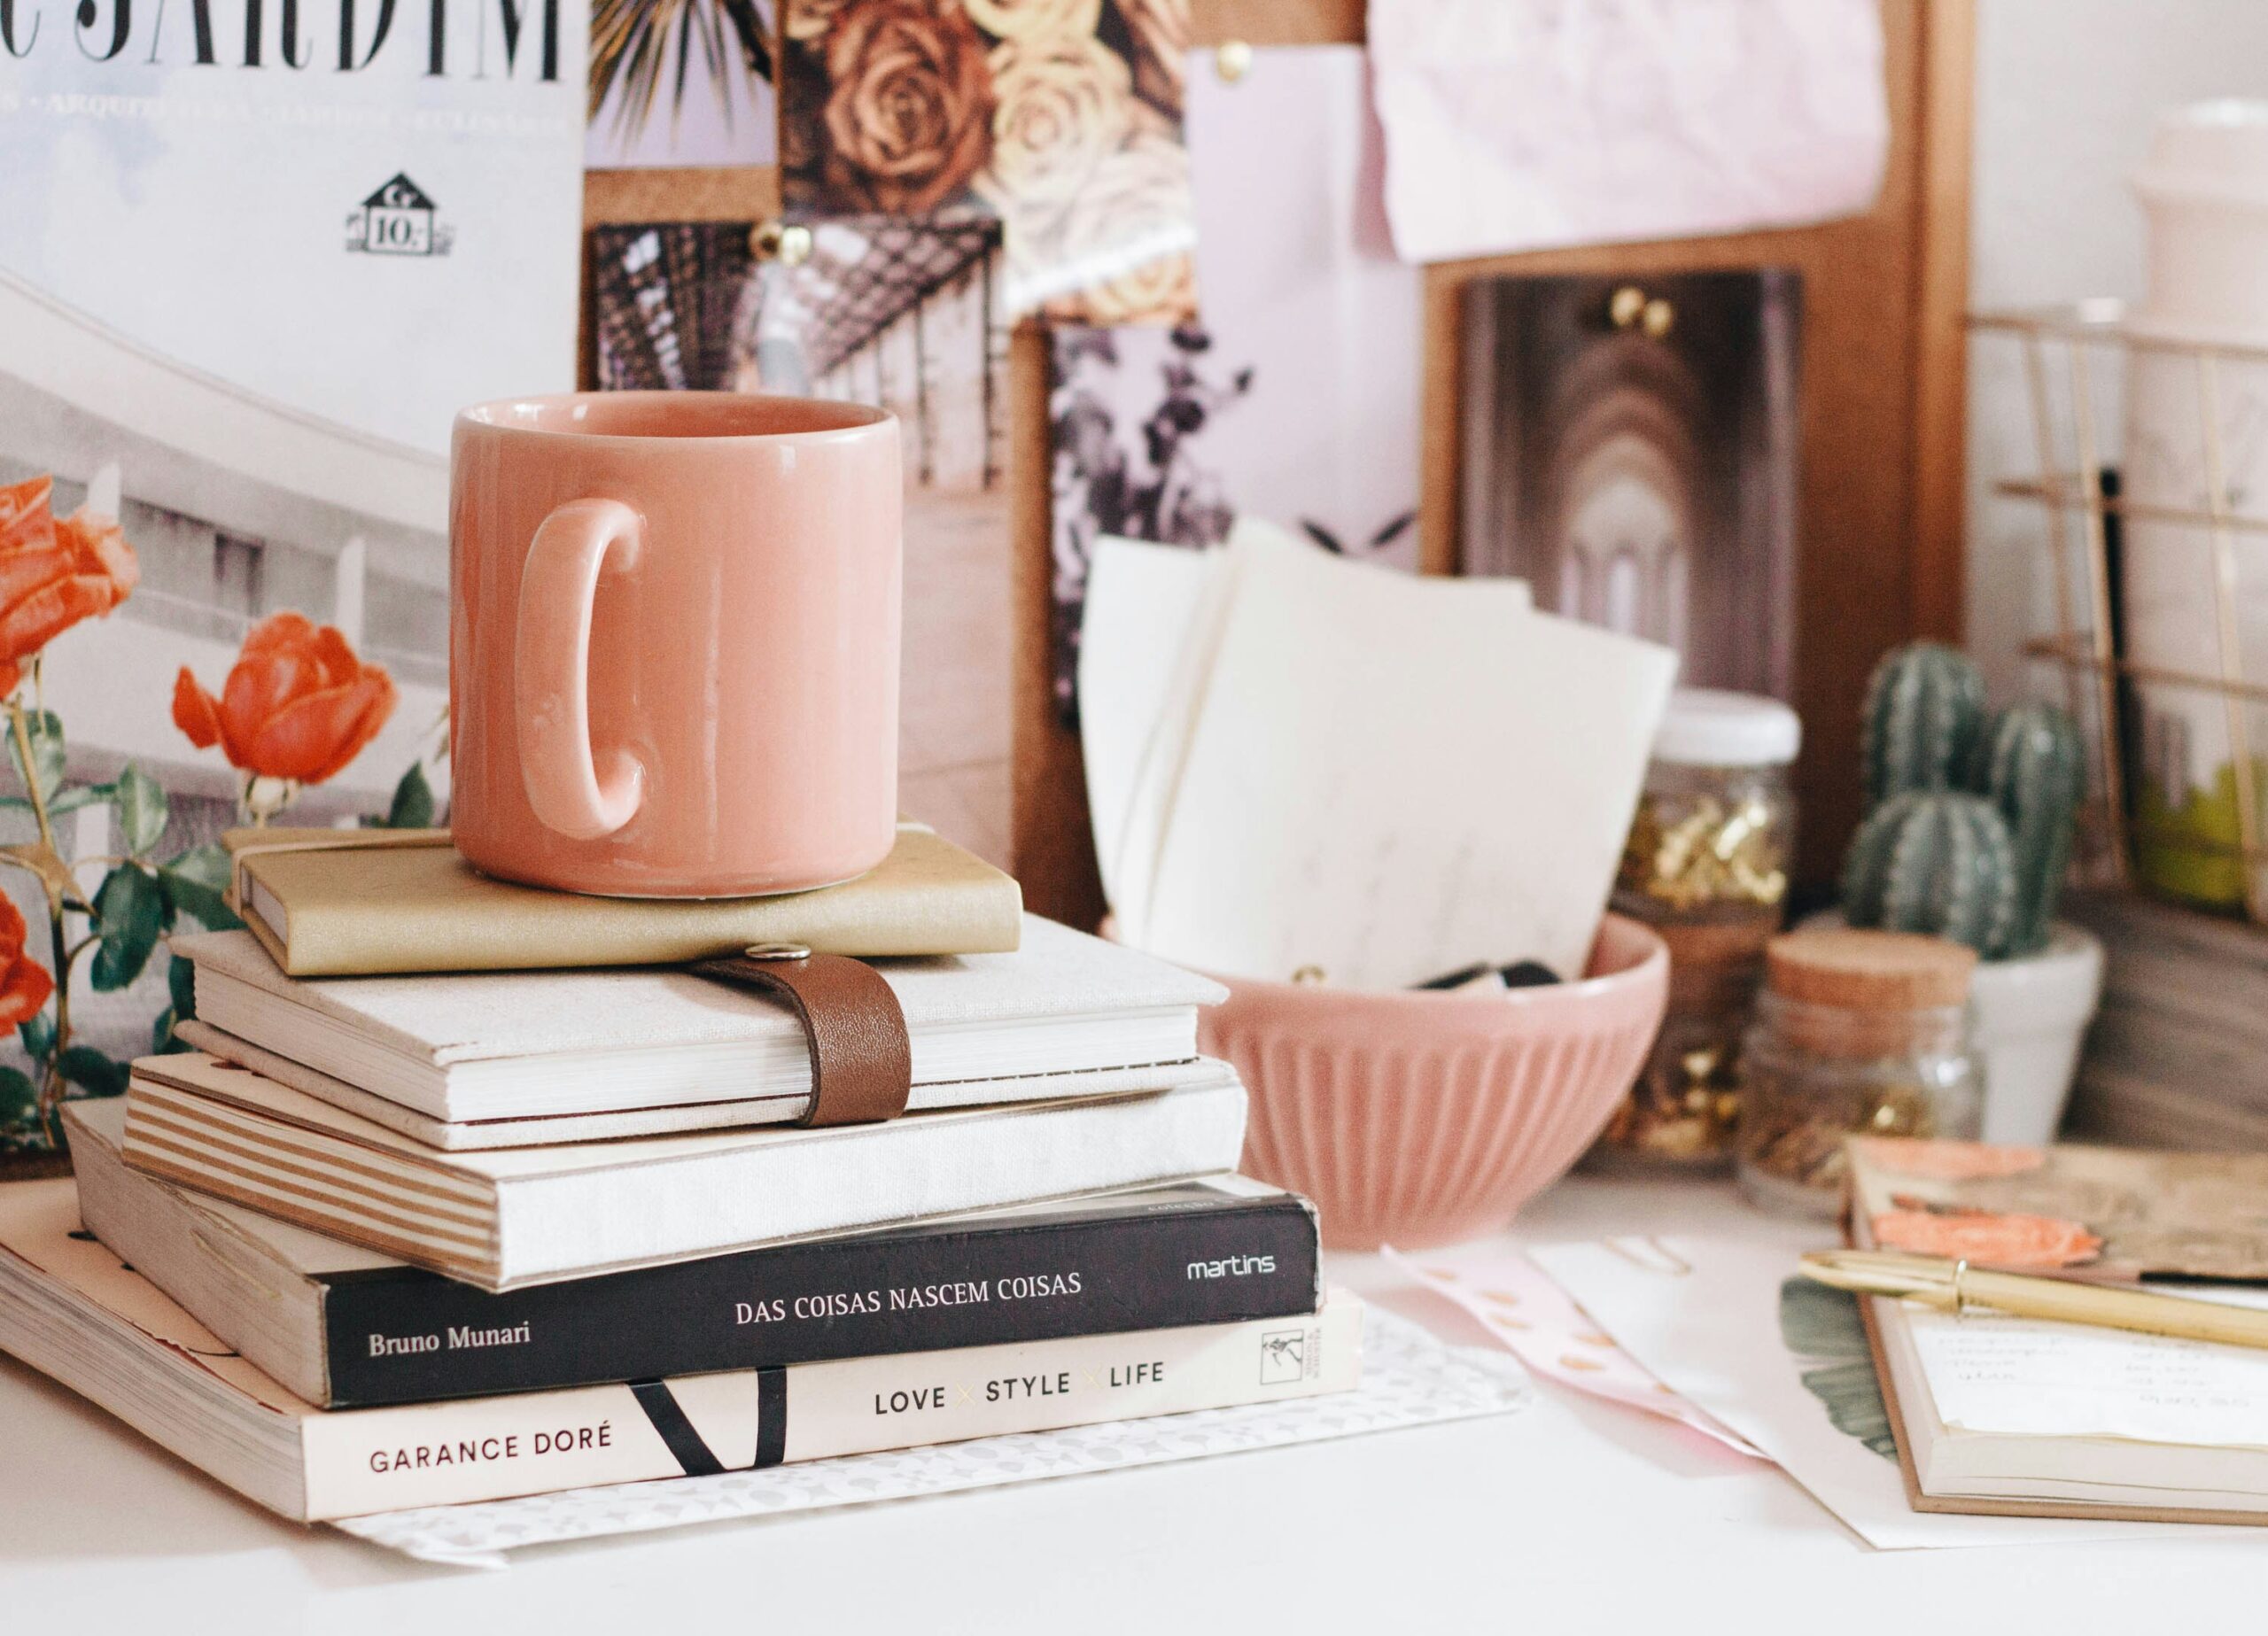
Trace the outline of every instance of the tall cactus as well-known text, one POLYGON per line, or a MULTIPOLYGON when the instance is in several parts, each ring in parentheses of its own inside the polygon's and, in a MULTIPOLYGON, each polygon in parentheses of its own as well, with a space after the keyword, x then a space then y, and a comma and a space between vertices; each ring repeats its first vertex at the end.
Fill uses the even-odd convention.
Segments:
POLYGON ((1862 737, 1865 798, 1869 812, 1893 796, 1914 791, 1959 788, 1970 763, 1984 720, 1984 693, 1980 672, 1962 653, 1938 643, 1916 643, 1891 653, 1876 667, 1868 685, 1862 737))
POLYGON ((1845 917, 1852 926, 1935 934, 1969 945, 1987 959, 2007 954, 2018 916, 2015 855, 2008 825, 1992 802, 1977 795, 1943 790, 1918 790, 1894 795, 1874 810, 1853 839, 1842 883, 1845 917))
POLYGON ((1997 715, 1977 745, 1971 782, 1999 810, 2012 842, 2016 891, 2015 921, 2007 952, 2014 957, 2043 950, 2069 865, 2078 808, 2084 794, 2084 756, 2078 727, 2068 713, 2049 704, 2016 705, 1997 715))

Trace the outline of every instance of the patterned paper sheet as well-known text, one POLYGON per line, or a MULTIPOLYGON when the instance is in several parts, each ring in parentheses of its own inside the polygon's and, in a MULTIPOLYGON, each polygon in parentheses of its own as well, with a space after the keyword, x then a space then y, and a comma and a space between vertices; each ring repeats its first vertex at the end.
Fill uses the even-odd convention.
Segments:
POLYGON ((1351 1393, 1021 1435, 715 1476, 601 1487, 501 1501, 381 1514, 338 1524, 344 1531, 423 1561, 477 1567, 505 1567, 504 1553, 517 1547, 957 1491, 1320 1440, 1515 1411, 1530 1400, 1524 1371, 1511 1359, 1476 1349, 1446 1347, 1418 1326, 1372 1308, 1366 1314, 1363 1383, 1351 1393))
POLYGON ((1456 1251, 1407 1254, 1387 1248, 1386 1259, 1474 1316, 1535 1373, 1585 1393, 1682 1423, 1747 1457, 1769 1459, 1756 1445, 1675 1392, 1618 1345, 1523 1252, 1493 1242, 1456 1251))

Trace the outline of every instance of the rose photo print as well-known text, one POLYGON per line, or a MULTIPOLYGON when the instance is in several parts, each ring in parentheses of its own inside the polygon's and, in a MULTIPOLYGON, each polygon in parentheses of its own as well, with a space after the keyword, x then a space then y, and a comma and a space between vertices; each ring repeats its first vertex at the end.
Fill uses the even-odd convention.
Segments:
POLYGON ((798 217, 998 215, 1005 228, 1007 311, 1098 324, 1182 322, 1195 312, 1194 205, 1183 132, 1183 55, 1190 33, 1190 0, 783 0, 781 65, 781 159, 785 206, 798 217))

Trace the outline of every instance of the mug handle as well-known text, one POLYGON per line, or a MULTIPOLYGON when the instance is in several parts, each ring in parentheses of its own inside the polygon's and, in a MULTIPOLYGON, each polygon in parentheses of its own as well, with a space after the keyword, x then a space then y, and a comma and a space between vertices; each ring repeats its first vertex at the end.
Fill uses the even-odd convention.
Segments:
POLYGON ((535 532, 519 584, 515 660, 515 709, 522 775, 528 800, 540 822, 575 841, 596 840, 620 829, 635 815, 641 802, 645 769, 625 749, 610 750, 602 770, 591 743, 587 671, 595 592, 602 567, 611 551, 624 568, 634 564, 642 547, 642 522, 638 513, 618 500, 582 498, 553 509, 535 532))

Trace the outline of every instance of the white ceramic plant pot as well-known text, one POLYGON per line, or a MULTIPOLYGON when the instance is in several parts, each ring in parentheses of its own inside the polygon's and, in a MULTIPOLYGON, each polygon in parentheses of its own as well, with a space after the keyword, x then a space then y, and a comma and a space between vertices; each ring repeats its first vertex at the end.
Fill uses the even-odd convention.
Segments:
POLYGON ((2103 967, 2103 947, 2093 934, 2067 923, 2056 922, 2047 949, 2037 955, 1977 965, 1972 984, 1972 1037, 1985 1070, 1982 1139, 1990 1143, 2034 1147, 2053 1141, 2070 1091, 2084 1035, 2100 996, 2103 967))

